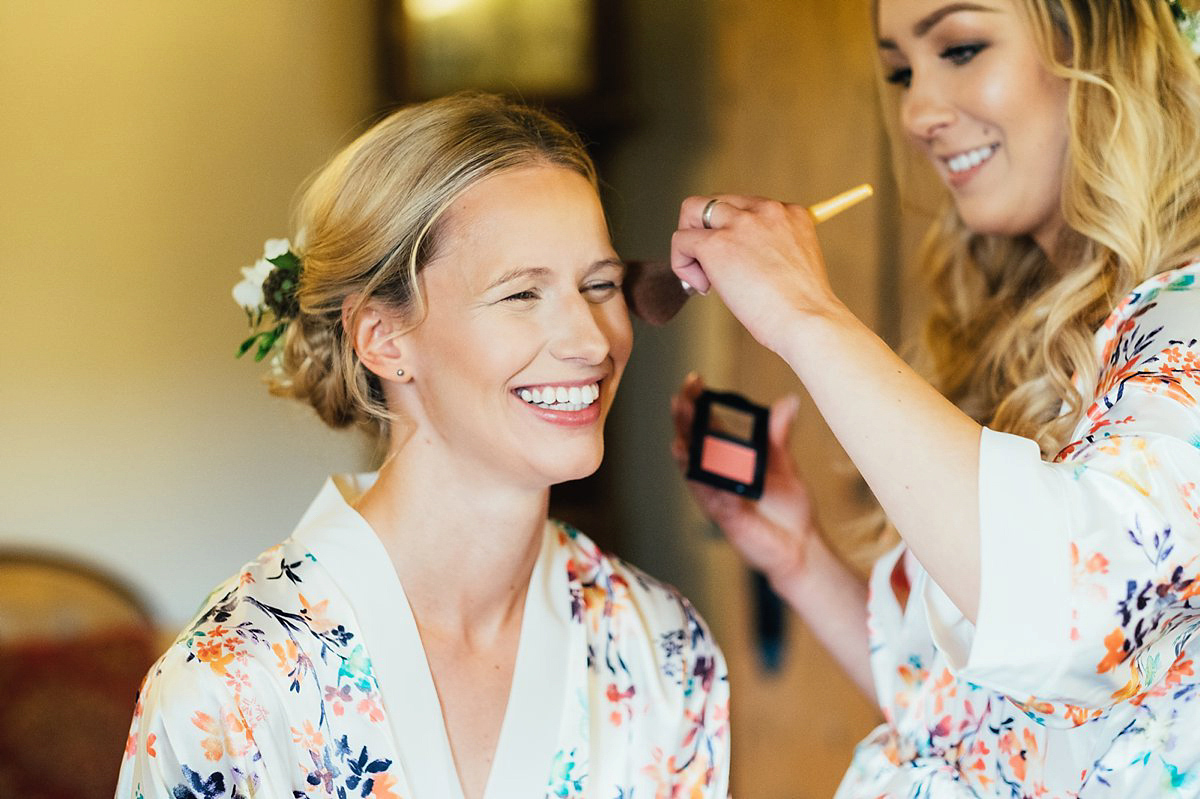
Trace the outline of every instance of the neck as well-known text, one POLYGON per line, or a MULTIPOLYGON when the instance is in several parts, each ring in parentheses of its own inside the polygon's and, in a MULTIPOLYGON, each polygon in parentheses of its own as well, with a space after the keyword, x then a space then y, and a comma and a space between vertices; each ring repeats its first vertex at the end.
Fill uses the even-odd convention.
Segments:
POLYGON ((1067 228, 1061 219, 1057 219, 1032 234, 1033 240, 1042 251, 1048 262, 1057 273, 1063 273, 1071 260, 1068 256, 1068 242, 1067 228))
POLYGON ((354 504, 388 550, 420 628, 472 640, 489 638, 521 616, 529 580, 541 546, 548 505, 548 488, 519 488, 455 460, 444 450, 428 446, 414 437, 391 455, 380 471, 377 483, 354 504))

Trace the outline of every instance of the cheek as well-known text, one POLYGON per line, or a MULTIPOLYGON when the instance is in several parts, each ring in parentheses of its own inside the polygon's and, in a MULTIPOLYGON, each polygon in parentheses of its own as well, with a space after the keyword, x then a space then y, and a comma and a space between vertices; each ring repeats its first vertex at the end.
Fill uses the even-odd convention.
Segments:
POLYGON ((998 126, 1008 137, 1012 137, 1025 126, 1028 107, 1028 88, 1025 81, 1014 80, 1012 71, 997 63, 991 70, 981 72, 968 90, 976 98, 975 105, 978 114, 984 122, 998 126))
POLYGON ((599 321, 604 331, 609 344, 610 354, 618 375, 628 361, 632 351, 633 339, 632 325, 627 311, 623 303, 608 303, 611 307, 606 307, 599 321))

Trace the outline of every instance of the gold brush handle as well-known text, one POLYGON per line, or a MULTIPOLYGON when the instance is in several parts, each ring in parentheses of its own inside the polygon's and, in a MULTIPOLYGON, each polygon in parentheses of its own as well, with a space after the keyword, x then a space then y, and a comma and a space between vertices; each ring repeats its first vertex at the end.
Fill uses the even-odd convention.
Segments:
POLYGON ((816 223, 821 223, 837 215, 873 195, 873 187, 869 184, 863 184, 808 207, 808 211, 816 223))

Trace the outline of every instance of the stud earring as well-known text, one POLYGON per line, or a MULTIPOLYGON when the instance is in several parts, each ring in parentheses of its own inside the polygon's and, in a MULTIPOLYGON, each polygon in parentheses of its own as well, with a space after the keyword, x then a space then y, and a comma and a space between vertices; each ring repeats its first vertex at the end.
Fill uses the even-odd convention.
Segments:
POLYGON ((405 376, 405 371, 402 369, 398 369, 396 373, 397 377, 401 377, 405 376))

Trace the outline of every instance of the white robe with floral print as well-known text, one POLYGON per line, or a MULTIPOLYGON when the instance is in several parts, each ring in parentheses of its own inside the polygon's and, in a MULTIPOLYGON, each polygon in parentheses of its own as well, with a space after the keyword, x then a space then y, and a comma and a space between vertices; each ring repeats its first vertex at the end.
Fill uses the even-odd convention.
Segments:
MULTIPOLYGON (((348 502, 365 487, 351 477, 329 480, 289 540, 269 550, 216 590, 200 614, 152 668, 139 695, 116 796, 120 798, 321 797, 392 799, 462 799, 435 687, 407 599, 384 546, 348 502)), ((562 523, 548 522, 527 597, 511 691, 485 795, 489 799, 513 797, 726 797, 729 765, 728 686, 725 664, 703 621, 683 597, 614 558, 605 556, 583 535, 562 523)))
POLYGON ((902 546, 878 562, 871 579, 872 667, 886 722, 860 745, 837 798, 1016 797, 1135 799, 1200 796, 1200 637, 1200 473, 1200 262, 1158 275, 1137 288, 1112 313, 1094 338, 1100 373, 1095 387, 1079 387, 1092 402, 1068 446, 1052 461, 1043 461, 1033 441, 984 429, 980 459, 981 589, 977 622, 970 624, 902 546), (906 575, 912 591, 902 608, 892 584, 906 575))

